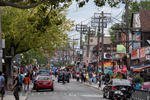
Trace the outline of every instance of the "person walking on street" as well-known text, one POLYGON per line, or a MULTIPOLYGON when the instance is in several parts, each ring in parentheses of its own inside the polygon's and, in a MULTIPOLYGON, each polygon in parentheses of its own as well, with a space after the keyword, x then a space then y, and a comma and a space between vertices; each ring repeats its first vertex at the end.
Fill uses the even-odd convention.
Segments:
POLYGON ((94 71, 93 76, 93 83, 95 84, 96 79, 96 75, 94 71))
POLYGON ((84 76, 82 71, 81 74, 81 84, 84 80, 84 76))
POLYGON ((77 80, 78 83, 79 81, 80 76, 79 72, 76 74, 77 80))
POLYGON ((86 75, 86 79, 87 85, 89 80, 89 75, 87 71, 86 75))
POLYGON ((29 80, 29 74, 28 74, 24 77, 23 81, 24 79, 24 90, 26 93, 27 89, 29 80))
POLYGON ((24 77, 21 75, 22 73, 21 71, 21 74, 19 74, 19 84, 22 90, 22 81, 24 77))
POLYGON ((100 90, 103 90, 103 88, 106 78, 105 80, 105 75, 102 73, 100 78, 101 84, 100 90))
POLYGON ((84 71, 83 75, 84 79, 84 82, 86 82, 86 75, 84 71))
POLYGON ((101 85, 101 73, 99 73, 98 78, 99 86, 98 86, 100 89, 101 85))
POLYGON ((62 77, 63 82, 63 86, 65 83, 65 75, 64 71, 62 77))
POLYGON ((108 83, 110 79, 110 75, 107 73, 105 78, 106 80, 105 79, 106 85, 108 83))
POLYGON ((15 100, 19 100, 19 94, 18 96, 19 90, 20 92, 18 85, 19 87, 19 75, 16 73, 14 73, 14 84, 11 89, 14 89, 14 94, 13 92, 15 99, 15 100))
POLYGON ((0 70, 0 90, 1 96, 1 100, 3 100, 5 92, 5 87, 6 89, 5 83, 5 79, 2 75, 2 72, 0 70))
POLYGON ((91 71, 89 74, 89 84, 92 85, 92 82, 93 76, 91 71))

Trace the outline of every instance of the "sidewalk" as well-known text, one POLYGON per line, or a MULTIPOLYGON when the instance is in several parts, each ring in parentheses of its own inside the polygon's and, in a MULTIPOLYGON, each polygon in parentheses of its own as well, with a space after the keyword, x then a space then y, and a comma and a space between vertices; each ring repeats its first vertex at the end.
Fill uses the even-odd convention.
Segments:
MULTIPOLYGON (((14 96, 12 95, 6 95, 3 100, 15 100, 14 96)), ((19 96, 20 100, 27 100, 28 98, 24 96, 19 96)), ((0 97, 0 99, 1 99, 1 98, 0 97)))

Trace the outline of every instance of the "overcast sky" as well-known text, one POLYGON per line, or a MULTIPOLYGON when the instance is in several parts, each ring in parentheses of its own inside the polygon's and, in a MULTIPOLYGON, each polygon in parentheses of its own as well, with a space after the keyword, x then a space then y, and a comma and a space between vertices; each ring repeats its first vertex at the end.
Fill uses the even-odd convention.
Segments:
MULTIPOLYGON (((89 3, 87 3, 84 7, 80 8, 76 7, 78 6, 76 2, 72 2, 74 3, 69 7, 69 11, 67 17, 67 18, 75 21, 75 24, 81 24, 81 20, 83 24, 88 24, 86 25, 91 26, 91 22, 90 24, 91 18, 94 14, 95 13, 101 13, 103 11, 105 13, 111 13, 111 16, 114 17, 113 19, 112 17, 112 22, 107 25, 107 28, 104 29, 104 34, 109 34, 108 32, 108 28, 112 25, 116 23, 119 23, 119 21, 115 20, 114 18, 118 19, 119 20, 121 20, 121 16, 123 12, 124 14, 125 8, 124 10, 125 6, 126 5, 121 4, 120 7, 121 8, 112 8, 108 6, 110 5, 106 4, 106 6, 99 8, 101 7, 96 7, 93 1, 94 0, 90 0, 89 3)), ((80 36, 79 32, 78 32, 74 30, 73 32, 69 32, 68 35, 70 38, 79 39, 80 37, 80 36)), ((83 35, 83 39, 84 41, 84 37, 83 35)), ((79 41, 78 44, 80 43, 79 41)))

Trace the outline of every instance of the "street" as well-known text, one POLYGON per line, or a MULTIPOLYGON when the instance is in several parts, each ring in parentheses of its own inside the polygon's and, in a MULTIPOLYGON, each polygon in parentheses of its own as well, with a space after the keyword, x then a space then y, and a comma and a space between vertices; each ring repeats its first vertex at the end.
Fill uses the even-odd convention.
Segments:
MULTIPOLYGON (((54 83, 54 91, 48 90, 39 90, 39 92, 33 91, 34 92, 28 91, 26 94, 24 91, 19 93, 20 96, 27 96, 28 98, 28 100, 50 100, 48 99, 55 100, 92 100, 90 99, 99 100, 107 100, 102 97, 102 91, 100 91, 97 89, 91 87, 84 84, 78 83, 74 80, 72 79, 71 78, 70 83, 66 83, 65 85, 62 85, 62 83, 57 83, 57 78, 52 78, 55 80, 54 83)), ((7 93, 12 95, 12 92, 7 93)))

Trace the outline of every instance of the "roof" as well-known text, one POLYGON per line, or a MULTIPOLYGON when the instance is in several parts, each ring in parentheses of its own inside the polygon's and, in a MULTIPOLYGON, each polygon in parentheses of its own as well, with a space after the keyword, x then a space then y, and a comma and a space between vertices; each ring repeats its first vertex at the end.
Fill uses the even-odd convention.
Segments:
POLYGON ((139 12, 140 16, 141 29, 142 27, 141 31, 150 31, 150 17, 149 19, 150 14, 150 10, 140 10, 139 12))

